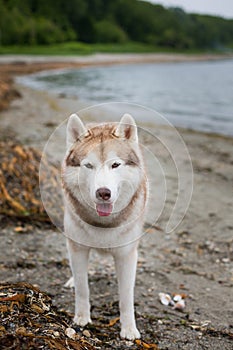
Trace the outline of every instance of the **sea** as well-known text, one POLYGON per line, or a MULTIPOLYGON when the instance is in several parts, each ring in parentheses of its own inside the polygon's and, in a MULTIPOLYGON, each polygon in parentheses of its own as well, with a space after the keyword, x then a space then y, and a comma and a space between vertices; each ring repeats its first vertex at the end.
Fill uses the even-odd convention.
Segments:
MULTIPOLYGON (((61 95, 74 97, 91 105, 103 103, 128 103, 143 106, 160 114, 170 123, 176 127, 181 127, 201 131, 233 136, 233 59, 225 60, 198 62, 152 63, 128 64, 92 67, 87 67, 76 69, 68 69, 56 71, 46 71, 18 78, 20 83, 39 90, 47 90, 61 95)), ((141 113, 141 121, 153 122, 153 113, 148 115, 141 113)))

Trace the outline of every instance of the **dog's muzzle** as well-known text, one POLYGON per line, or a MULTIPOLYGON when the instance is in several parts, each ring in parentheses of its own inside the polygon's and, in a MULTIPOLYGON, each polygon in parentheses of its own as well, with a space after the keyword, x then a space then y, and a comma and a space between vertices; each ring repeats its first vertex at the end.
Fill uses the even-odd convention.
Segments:
POLYGON ((96 204, 96 210, 98 215, 101 216, 109 216, 112 212, 113 207, 112 203, 106 201, 109 201, 111 197, 111 190, 107 188, 99 188, 96 192, 96 197, 100 202, 96 204))

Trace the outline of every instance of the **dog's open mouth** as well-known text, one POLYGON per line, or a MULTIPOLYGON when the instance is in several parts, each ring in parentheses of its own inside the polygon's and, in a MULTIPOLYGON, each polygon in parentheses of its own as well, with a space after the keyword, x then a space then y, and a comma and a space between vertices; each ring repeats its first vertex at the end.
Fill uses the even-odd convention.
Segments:
POLYGON ((96 210, 99 216, 108 216, 112 213, 113 205, 110 203, 100 203, 96 204, 96 210))

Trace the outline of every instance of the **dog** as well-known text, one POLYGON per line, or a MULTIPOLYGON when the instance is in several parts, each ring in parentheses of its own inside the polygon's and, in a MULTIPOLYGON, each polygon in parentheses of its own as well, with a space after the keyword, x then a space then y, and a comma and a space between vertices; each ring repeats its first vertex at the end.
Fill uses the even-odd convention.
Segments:
POLYGON ((88 260, 90 249, 95 248, 100 252, 112 254, 114 260, 118 282, 121 331, 120 336, 129 340, 140 338, 140 334, 136 326, 134 311, 134 289, 136 273, 138 241, 143 231, 143 224, 148 194, 148 185, 142 153, 138 140, 138 135, 136 123, 131 115, 125 114, 118 123, 109 123, 84 125, 77 115, 73 114, 69 118, 66 131, 67 150, 62 167, 62 181, 64 197, 64 232, 67 238, 67 245, 72 277, 65 286, 75 286, 75 313, 74 322, 80 326, 84 326, 91 322, 88 281, 88 260))

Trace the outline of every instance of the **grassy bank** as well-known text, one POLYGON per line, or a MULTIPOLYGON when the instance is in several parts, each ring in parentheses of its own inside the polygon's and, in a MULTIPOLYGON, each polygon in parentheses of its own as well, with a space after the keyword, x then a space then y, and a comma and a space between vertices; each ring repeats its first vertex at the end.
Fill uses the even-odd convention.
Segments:
MULTIPOLYGON (((189 54, 198 53, 202 53, 205 51, 197 50, 188 50, 182 51, 176 50, 169 48, 164 48, 158 47, 151 45, 134 42, 130 42, 122 44, 89 44, 78 42, 65 42, 67 43, 55 44, 51 45, 19 46, 0 46, 0 54, 19 54, 42 55, 88 55, 96 53, 154 53, 158 52, 175 53, 185 53, 189 54)), ((213 51, 214 54, 218 51, 213 51)))

